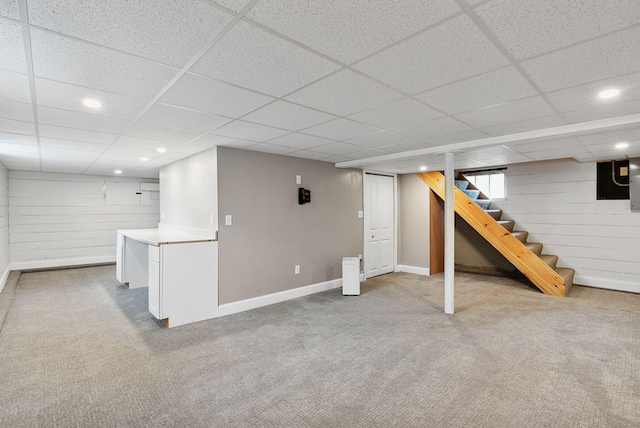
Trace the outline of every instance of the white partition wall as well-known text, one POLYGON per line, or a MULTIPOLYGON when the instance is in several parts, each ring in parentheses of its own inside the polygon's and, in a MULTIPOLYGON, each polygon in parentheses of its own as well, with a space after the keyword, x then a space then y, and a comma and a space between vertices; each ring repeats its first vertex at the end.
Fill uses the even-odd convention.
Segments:
POLYGON ((13 270, 113 262, 116 254, 116 229, 124 229, 156 227, 158 222, 158 191, 147 195, 137 195, 141 183, 158 181, 149 179, 96 176, 88 175, 9 171, 8 175, 9 191, 9 221, 11 264, 13 270))

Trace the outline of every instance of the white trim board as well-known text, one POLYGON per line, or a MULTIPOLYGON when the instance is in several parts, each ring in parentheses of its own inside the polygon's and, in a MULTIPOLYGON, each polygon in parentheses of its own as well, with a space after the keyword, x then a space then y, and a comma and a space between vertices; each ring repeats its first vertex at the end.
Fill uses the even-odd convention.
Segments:
MULTIPOLYGON (((620 291, 636 293, 640 293, 640 282, 635 282, 598 277, 586 276, 580 275, 576 273, 574 280, 575 285, 587 286, 592 287, 620 291)), ((572 294, 569 291, 569 296, 572 294)))
POLYGON ((49 268, 87 265, 109 263, 115 263, 116 259, 115 254, 107 256, 100 256, 86 257, 70 258, 52 259, 18 262, 13 262, 10 266, 11 270, 21 270, 32 269, 49 268))
POLYGON ((396 271, 398 272, 402 272, 420 275, 425 276, 430 276, 430 270, 429 268, 419 267, 404 265, 397 265, 397 267, 396 271))
POLYGON ((292 289, 266 295, 220 305, 218 311, 218 316, 222 316, 229 315, 289 300, 325 291, 342 288, 342 278, 292 289))
POLYGON ((11 271, 11 267, 9 266, 8 265, 4 272, 0 278, 0 291, 1 293, 3 289, 6 284, 8 277, 11 271))

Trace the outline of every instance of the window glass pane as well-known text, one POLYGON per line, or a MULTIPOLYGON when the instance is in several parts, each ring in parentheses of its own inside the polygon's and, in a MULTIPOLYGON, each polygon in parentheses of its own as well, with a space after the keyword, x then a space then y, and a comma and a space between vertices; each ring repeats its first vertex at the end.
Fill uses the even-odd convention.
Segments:
POLYGON ((466 177, 471 184, 475 185, 476 179, 475 181, 475 176, 469 176, 467 177, 466 177))
POLYGON ((490 184, 488 175, 479 175, 477 176, 476 177, 476 181, 475 186, 483 193, 489 197, 490 197, 490 188, 489 186, 490 184))
POLYGON ((504 199, 505 197, 504 174, 493 174, 489 176, 490 178, 490 186, 491 194, 487 195, 492 199, 504 199))

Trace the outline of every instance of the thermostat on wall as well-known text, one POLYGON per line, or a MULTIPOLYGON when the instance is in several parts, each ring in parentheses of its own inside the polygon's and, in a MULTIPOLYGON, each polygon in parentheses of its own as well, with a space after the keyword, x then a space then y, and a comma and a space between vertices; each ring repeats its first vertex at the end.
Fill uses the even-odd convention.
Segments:
POLYGON ((299 204, 302 205, 310 202, 310 190, 305 189, 301 187, 298 190, 299 204))

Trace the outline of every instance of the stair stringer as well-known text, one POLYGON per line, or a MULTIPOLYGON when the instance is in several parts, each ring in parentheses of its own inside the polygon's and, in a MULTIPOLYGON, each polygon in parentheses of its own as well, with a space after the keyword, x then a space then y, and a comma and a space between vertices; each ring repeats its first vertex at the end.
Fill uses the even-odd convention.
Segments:
MULTIPOLYGON (((516 238, 478 205, 457 188, 454 187, 454 209, 462 218, 545 294, 557 296, 565 296, 565 289, 564 280, 540 258, 516 238)), ((444 176, 439 172, 416 173, 443 201, 445 199, 444 176)))

